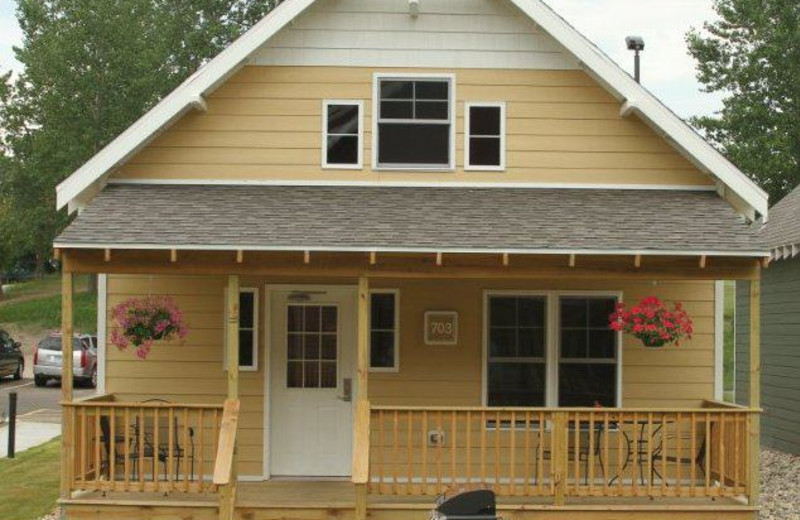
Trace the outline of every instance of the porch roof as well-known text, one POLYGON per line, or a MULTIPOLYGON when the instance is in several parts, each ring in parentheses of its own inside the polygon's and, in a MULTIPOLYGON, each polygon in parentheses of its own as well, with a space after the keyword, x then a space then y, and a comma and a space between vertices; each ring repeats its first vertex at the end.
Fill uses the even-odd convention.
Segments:
POLYGON ((729 204, 713 192, 667 190, 486 188, 434 187, 152 185, 113 184, 106 187, 55 241, 56 248, 78 248, 323 251, 472 252, 616 254, 697 254, 745 256, 767 256, 753 230, 739 219, 729 204))

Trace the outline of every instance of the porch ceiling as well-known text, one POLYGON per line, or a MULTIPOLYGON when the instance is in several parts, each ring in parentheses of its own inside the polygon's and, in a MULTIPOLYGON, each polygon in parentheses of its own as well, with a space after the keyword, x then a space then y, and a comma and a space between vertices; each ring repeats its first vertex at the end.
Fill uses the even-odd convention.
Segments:
POLYGON ((432 252, 548 254, 701 254, 725 256, 767 256, 765 250, 750 227, 741 222, 729 205, 714 193, 701 191, 480 188, 438 188, 388 187, 108 185, 55 242, 56 248, 169 249, 215 250, 432 252))

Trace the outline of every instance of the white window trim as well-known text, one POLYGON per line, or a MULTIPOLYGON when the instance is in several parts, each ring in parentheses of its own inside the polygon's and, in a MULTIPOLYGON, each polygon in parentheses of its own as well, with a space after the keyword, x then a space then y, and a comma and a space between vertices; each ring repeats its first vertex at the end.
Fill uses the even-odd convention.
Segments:
POLYGON ((368 371, 379 373, 398 373, 400 370, 400 291, 397 289, 372 289, 369 291, 370 301, 369 299, 370 306, 368 330, 370 334, 370 338, 368 346, 368 371), (371 297, 375 294, 390 294, 394 295, 395 307, 394 328, 394 363, 392 367, 372 367, 370 358, 371 352, 371 334, 372 330, 371 323, 371 297))
POLYGON ((323 169, 352 170, 363 170, 364 126, 363 113, 363 100, 323 100, 322 105, 322 124, 321 163, 323 169), (327 160, 328 117, 328 107, 332 105, 337 105, 356 106, 358 111, 357 113, 358 127, 358 148, 357 163, 347 164, 330 164, 327 160))
POLYGON ((464 107, 464 171, 506 171, 506 104, 503 102, 465 102, 464 107), (477 165, 471 165, 470 150, 470 141, 472 136, 470 130, 470 113, 472 107, 498 107, 500 111, 500 163, 498 166, 477 165))
MULTIPOLYGON (((489 301, 491 297, 513 296, 546 297, 546 324, 545 339, 546 351, 545 355, 546 365, 545 407, 558 408, 559 397, 558 392, 558 372, 560 355, 559 300, 561 296, 578 297, 611 297, 616 298, 618 302, 623 302, 623 293, 619 291, 582 291, 560 290, 548 291, 526 290, 485 290, 483 300, 483 335, 482 358, 482 390, 481 401, 483 406, 488 406, 488 387, 489 301)), ((616 383, 617 407, 622 407, 623 402, 622 393, 623 369, 623 337, 622 333, 617 333, 617 377, 616 383)))
MULTIPOLYGON (((253 350, 252 354, 254 362, 253 366, 247 366, 239 365, 239 372, 257 372, 259 368, 259 357, 258 359, 259 350, 258 345, 260 316, 259 311, 259 289, 251 287, 240 287, 239 293, 250 293, 254 295, 253 318, 253 327, 252 331, 253 341, 253 350)), ((223 370, 228 370, 227 355, 227 331, 226 320, 223 320, 223 370)), ((227 307, 228 290, 225 287, 225 302, 227 307)))
POLYGON ((456 163, 456 76, 452 73, 388 73, 378 72, 373 74, 372 140, 372 169, 376 171, 407 171, 430 172, 450 172, 455 171, 456 163), (449 141, 449 162, 448 166, 410 165, 379 165, 378 160, 378 128, 380 104, 380 81, 389 79, 410 80, 440 80, 449 82, 449 97, 448 101, 450 132, 449 141))

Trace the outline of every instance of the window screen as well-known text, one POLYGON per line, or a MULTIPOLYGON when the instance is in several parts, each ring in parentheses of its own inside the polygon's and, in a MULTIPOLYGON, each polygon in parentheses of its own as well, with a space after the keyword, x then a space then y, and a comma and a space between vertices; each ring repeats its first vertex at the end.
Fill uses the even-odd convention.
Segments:
POLYGON ((414 80, 380 79, 378 87, 379 91, 377 134, 378 166, 408 166, 446 168, 451 166, 451 130, 452 124, 451 85, 449 80, 414 80))
POLYGON ((488 405, 493 406, 545 406, 546 363, 545 359, 546 343, 546 299, 542 297, 495 296, 489 298, 489 342, 488 365, 488 405))
POLYGON ((504 166, 503 136, 504 132, 503 109, 502 105, 483 105, 471 104, 467 106, 468 113, 467 156, 466 165, 476 169, 487 168, 496 169, 504 166))
POLYGON ((618 334, 609 328, 609 315, 615 311, 616 299, 607 297, 595 298, 561 297, 559 302, 560 316, 559 393, 559 405, 569 407, 589 407, 599 405, 613 408, 617 403, 617 352, 618 334))
POLYGON ((361 107, 359 103, 327 102, 324 107, 325 113, 325 133, 324 144, 325 162, 326 166, 338 167, 349 166, 360 166, 360 143, 361 107))

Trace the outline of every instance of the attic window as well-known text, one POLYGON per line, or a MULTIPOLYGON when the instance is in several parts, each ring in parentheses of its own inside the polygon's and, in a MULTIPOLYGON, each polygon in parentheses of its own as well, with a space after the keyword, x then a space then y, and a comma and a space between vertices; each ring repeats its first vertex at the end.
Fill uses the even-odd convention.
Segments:
POLYGON ((379 168, 398 169, 453 169, 454 120, 452 77, 412 77, 376 76, 376 104, 375 111, 378 115, 375 126, 375 166, 379 168))

